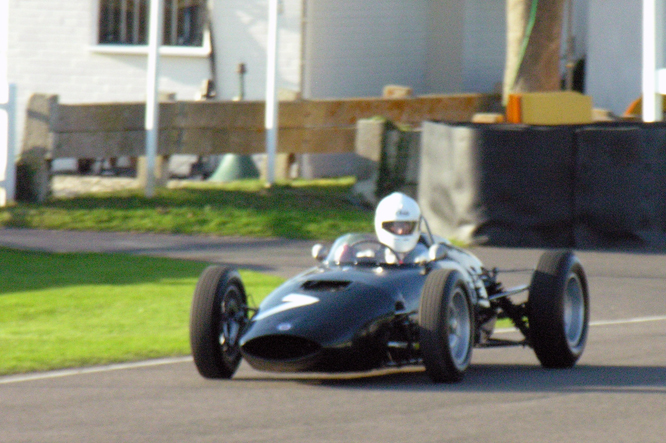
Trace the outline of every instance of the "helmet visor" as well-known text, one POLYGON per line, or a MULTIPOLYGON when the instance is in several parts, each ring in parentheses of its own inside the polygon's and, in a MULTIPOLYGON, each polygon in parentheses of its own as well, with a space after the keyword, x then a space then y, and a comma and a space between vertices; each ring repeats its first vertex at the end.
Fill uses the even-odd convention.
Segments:
POLYGON ((413 221, 388 221, 382 223, 382 228, 387 231, 395 235, 409 235, 413 233, 416 228, 417 222, 413 221))

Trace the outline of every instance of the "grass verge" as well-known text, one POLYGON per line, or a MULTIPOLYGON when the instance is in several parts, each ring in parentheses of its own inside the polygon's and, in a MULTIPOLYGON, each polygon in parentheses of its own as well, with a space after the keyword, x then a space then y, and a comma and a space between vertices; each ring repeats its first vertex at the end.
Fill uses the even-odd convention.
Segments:
POLYGON ((267 189, 259 179, 225 184, 198 182, 187 182, 175 189, 158 189, 155 197, 146 198, 141 190, 131 190, 108 193, 89 194, 71 198, 53 198, 41 205, 22 203, 0 210, 0 226, 26 228, 67 230, 123 231, 294 238, 302 239, 331 240, 346 232, 373 232, 373 211, 354 204, 349 199, 350 189, 354 183, 354 178, 324 180, 295 180, 287 185, 277 185, 267 189))
MULTIPOLYGON (((198 276, 207 264, 198 262, 117 254, 58 254, 18 251, 0 248, 0 334, 0 375, 137 360, 159 357, 185 355, 189 353, 188 323, 191 298, 198 276)), ((248 271, 240 271, 253 305, 258 303, 283 279, 248 271)))

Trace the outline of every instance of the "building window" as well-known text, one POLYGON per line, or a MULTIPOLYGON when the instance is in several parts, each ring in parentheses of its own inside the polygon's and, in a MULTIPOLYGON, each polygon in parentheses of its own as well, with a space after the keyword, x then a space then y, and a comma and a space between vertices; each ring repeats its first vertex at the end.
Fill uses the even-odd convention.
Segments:
MULTIPOLYGON (((100 0, 99 19, 99 44, 142 45, 147 45, 149 0, 100 0)), ((203 45, 203 40, 206 12, 206 0, 164 0, 164 30, 163 45, 172 46, 199 47, 203 45)))

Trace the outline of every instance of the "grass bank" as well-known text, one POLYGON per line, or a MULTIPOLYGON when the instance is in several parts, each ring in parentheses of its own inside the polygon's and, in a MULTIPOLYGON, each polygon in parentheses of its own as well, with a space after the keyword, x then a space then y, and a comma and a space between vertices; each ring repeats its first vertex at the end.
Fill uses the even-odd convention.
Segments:
POLYGON ((354 182, 353 178, 307 181, 299 180, 267 189, 260 180, 222 184, 202 182, 188 182, 174 189, 158 189, 155 197, 145 198, 142 189, 83 195, 77 197, 52 199, 40 205, 22 203, 0 210, 0 226, 41 229, 123 231, 289 238, 331 240, 346 232, 372 232, 373 211, 355 204, 349 198, 349 192, 354 182))
MULTIPOLYGON (((206 263, 117 254, 55 254, 19 251, 0 248, 0 323, 0 375, 15 373, 92 365, 189 354, 188 322, 191 299, 198 277, 206 263)), ((253 305, 258 303, 283 279, 247 271, 240 271, 253 305)))

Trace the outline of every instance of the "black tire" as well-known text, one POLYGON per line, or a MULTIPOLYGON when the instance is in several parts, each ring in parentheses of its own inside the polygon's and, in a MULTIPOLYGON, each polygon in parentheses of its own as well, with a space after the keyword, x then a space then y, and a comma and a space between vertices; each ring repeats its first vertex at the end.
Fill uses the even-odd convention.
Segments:
POLYGON ((586 343, 589 326, 589 300, 587 280, 582 265, 571 251, 550 251, 543 254, 533 275, 527 303, 530 343, 543 367, 550 368, 568 368, 573 367, 582 354, 586 343))
POLYGON ((427 277, 421 296, 419 311, 420 339, 420 347, 426 371, 429 377, 435 382, 457 382, 461 380, 470 364, 474 342, 474 313, 466 285, 460 273, 454 270, 434 270, 427 277))
POLYGON ((193 358, 199 373, 205 378, 231 378, 240 364, 241 358, 239 342, 240 336, 247 323, 248 316, 245 290, 238 272, 229 268, 217 266, 210 266, 202 272, 195 288, 191 310, 190 321, 190 341, 193 358))

